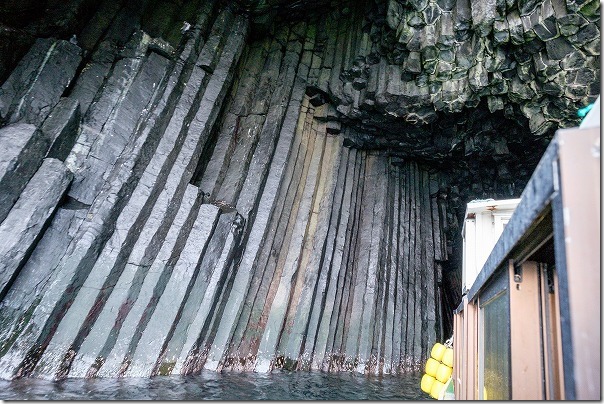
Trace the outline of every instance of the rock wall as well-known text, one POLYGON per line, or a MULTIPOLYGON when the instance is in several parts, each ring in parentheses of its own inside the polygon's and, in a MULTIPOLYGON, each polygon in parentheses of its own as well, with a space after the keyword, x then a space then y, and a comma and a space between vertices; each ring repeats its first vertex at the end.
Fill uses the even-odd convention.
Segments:
POLYGON ((345 115, 365 121, 372 120, 364 110, 402 119, 408 122, 424 124, 437 121, 440 113, 453 113, 477 106, 484 99, 490 112, 503 110, 509 118, 517 116, 527 118, 530 132, 537 136, 542 135, 552 128, 576 125, 578 121, 573 111, 594 100, 600 92, 599 70, 600 50, 600 4, 596 0, 581 2, 556 0, 536 1, 448 1, 426 0, 408 1, 390 0, 386 3, 378 3, 347 31, 360 31, 350 39, 346 50, 354 54, 343 70, 344 84, 334 94, 341 104, 340 109, 345 115))
MULTIPOLYGON (((575 122, 570 106, 585 104, 594 96, 596 50, 592 43, 571 40, 586 26, 592 31, 600 9, 568 4, 547 14, 544 4, 498 3, 481 14, 465 3, 315 2, 324 11, 300 20, 300 3, 287 1, 276 3, 148 0, 139 2, 101 2, 85 24, 72 22, 86 1, 75 1, 57 31, 66 38, 37 38, 0 87, 0 146, 8 152, 0 157, 0 378, 29 376, 45 378, 142 376, 195 373, 201 369, 270 371, 275 368, 394 373, 417 369, 434 342, 449 337, 451 309, 459 302, 460 220, 469 198, 518 196, 554 126, 575 122), (546 39, 538 35, 548 57, 562 37, 573 45, 562 59, 580 60, 573 68, 556 65, 565 76, 588 70, 572 85, 585 91, 548 94, 531 57, 528 76, 506 75, 500 56, 521 70, 518 55, 528 50, 518 44, 514 50, 499 28, 503 10, 537 16, 536 22, 573 20, 546 39), (448 19, 463 14, 476 24, 454 26, 452 39, 446 36, 448 19), (563 99, 560 118, 545 112, 551 99, 563 99), (430 70, 448 61, 447 51, 454 54, 447 74, 430 70), (486 81, 472 84, 484 62, 486 81), (536 94, 527 99, 517 96, 528 88, 536 94)), ((40 30, 49 22, 39 15, 28 25, 40 30)), ((0 13, 15 13, 9 4, 0 13)))

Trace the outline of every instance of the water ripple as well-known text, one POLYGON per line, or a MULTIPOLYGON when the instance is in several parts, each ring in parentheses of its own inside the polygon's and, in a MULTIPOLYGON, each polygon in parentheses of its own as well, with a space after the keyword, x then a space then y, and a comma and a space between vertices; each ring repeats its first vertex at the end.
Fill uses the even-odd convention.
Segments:
POLYGON ((0 381, 0 399, 5 400, 241 400, 245 401, 258 400, 327 400, 331 401, 346 400, 411 400, 428 399, 420 390, 419 385, 421 374, 416 372, 399 375, 369 376, 353 373, 339 373, 275 371, 271 373, 246 373, 232 372, 218 373, 204 370, 201 374, 189 376, 159 376, 151 378, 91 379, 70 379, 54 382, 38 379, 19 379, 12 381, 0 381))

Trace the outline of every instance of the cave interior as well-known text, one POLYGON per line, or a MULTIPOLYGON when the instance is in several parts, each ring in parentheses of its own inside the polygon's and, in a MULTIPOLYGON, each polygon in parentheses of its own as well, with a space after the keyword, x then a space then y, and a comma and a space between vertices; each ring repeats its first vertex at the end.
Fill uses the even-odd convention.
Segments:
POLYGON ((452 335, 452 311, 461 300, 462 227, 467 203, 475 199, 518 199, 556 129, 579 125, 577 110, 593 102, 600 93, 600 3, 595 0, 502 0, 487 2, 464 0, 236 0, 117 0, 4 0, 0 10, 0 131, 26 123, 33 128, 18 127, 18 137, 61 132, 30 156, 28 177, 0 212, 0 223, 16 210, 43 159, 57 158, 68 168, 51 211, 26 250, 20 252, 2 287, 0 374, 4 377, 51 375, 56 378, 191 373, 203 367, 215 369, 313 368, 354 370, 360 363, 378 373, 417 367, 432 342, 452 335), (221 271, 210 272, 205 284, 194 274, 180 297, 169 271, 176 271, 195 233, 208 258, 196 267, 225 265, 221 271), (428 289, 402 316, 415 316, 415 330, 397 338, 396 323, 413 320, 376 312, 400 311, 401 283, 394 269, 404 267, 422 274, 402 281, 428 289), (336 275, 332 257, 329 271, 303 275, 302 266, 325 265, 327 252, 341 240, 343 251, 358 251, 347 259, 354 275, 365 273, 369 282, 363 290, 351 287, 349 275, 336 275), (159 308, 162 294, 172 294, 177 309, 161 337, 140 326, 156 322, 155 305, 137 306, 147 287, 159 308), (148 187, 158 194, 138 202, 140 185, 160 152, 166 160, 148 187), (341 303, 341 321, 325 320, 329 298, 341 303), (339 237, 344 217, 354 218, 356 237, 339 237), (97 273, 99 293, 89 302, 80 296, 97 273), (98 219, 96 239, 84 248, 86 224, 98 219), (166 267, 151 286, 147 270, 163 259, 166 267), (211 236, 204 237, 192 211, 213 224, 211 236), (135 339, 126 339, 121 329, 130 321, 142 331, 135 339), (177 178, 170 164, 178 165, 188 146, 191 153, 177 178), (375 294, 373 315, 365 315, 367 290, 375 294), (240 280, 247 261, 261 269, 240 280), (194 126, 204 141, 187 146, 194 126), (263 219, 269 232, 257 240, 256 227, 263 219), (272 186, 276 208, 263 212, 272 186), (161 149, 169 131, 175 132, 174 146, 161 149), (256 293, 235 298, 240 283, 256 293), (127 213, 137 219, 122 230, 121 217, 127 213), (166 184, 174 184, 174 196, 162 200, 166 184), (155 353, 137 348, 150 340, 157 346, 155 353), (344 335, 348 327, 360 336, 353 341, 344 335), (138 285, 119 295, 120 283, 138 285), (235 309, 231 325, 219 320, 235 309), (123 170, 129 176, 116 187, 123 170), (389 265, 401 256, 407 263, 389 265), (281 147, 288 132, 292 143, 281 147), (250 259, 254 243, 260 251, 250 259), (371 338, 362 334, 369 323, 371 338), (195 298, 196 287, 206 291, 195 298))

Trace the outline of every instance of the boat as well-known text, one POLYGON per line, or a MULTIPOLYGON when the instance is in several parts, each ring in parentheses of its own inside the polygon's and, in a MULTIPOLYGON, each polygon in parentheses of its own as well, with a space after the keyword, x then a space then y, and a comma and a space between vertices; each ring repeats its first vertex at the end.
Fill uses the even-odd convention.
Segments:
POLYGON ((452 389, 455 400, 601 400, 600 269, 600 107, 599 97, 579 127, 557 130, 519 199, 500 201, 474 201, 469 203, 464 226, 464 262, 462 300, 454 312, 452 389), (481 231, 479 219, 483 216, 487 219, 481 231), (489 238, 497 239, 491 249, 489 238))

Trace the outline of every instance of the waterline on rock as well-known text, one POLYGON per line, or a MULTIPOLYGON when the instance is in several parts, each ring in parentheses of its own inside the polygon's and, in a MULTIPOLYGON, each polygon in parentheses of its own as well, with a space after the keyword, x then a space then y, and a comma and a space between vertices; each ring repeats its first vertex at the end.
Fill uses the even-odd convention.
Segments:
POLYGON ((276 371, 269 373, 231 372, 218 373, 210 371, 202 371, 200 375, 178 376, 160 376, 149 378, 131 378, 69 379, 53 382, 45 380, 26 378, 10 381, 0 381, 0 399, 5 400, 289 400, 415 400, 427 398, 421 391, 419 385, 421 373, 415 372, 399 375, 369 376, 352 373, 300 372, 276 371))

